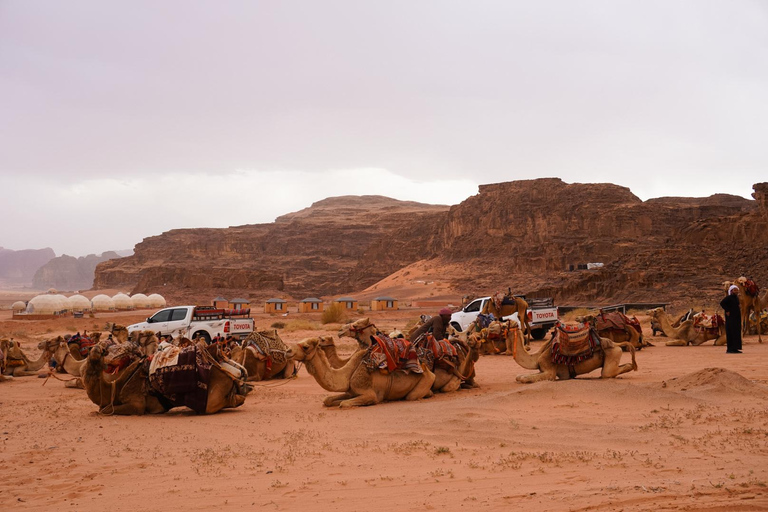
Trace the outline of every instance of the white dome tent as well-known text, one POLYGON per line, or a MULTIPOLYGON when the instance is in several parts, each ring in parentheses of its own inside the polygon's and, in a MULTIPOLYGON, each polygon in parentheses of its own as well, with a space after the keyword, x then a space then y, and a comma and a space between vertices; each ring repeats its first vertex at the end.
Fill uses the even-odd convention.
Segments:
POLYGON ((25 311, 27 306, 25 302, 21 301, 17 301, 12 304, 11 308, 13 312, 21 312, 25 311))
POLYGON ((32 298, 27 305, 26 310, 27 314, 46 315, 52 315, 60 313, 64 307, 60 300, 56 297, 51 295, 39 295, 32 298))
POLYGON ((149 299, 146 295, 141 293, 137 293, 130 297, 133 307, 137 309, 145 309, 151 307, 151 304, 149 299))
POLYGON ((99 294, 94 297, 91 301, 91 305, 93 310, 98 311, 110 311, 115 310, 115 306, 114 302, 110 296, 103 294, 99 294))
POLYGON ((150 307, 155 308, 160 308, 165 307, 167 303, 165 299, 162 295, 156 293, 148 296, 148 300, 150 301, 150 307))
POLYGON ((59 300, 61 304, 61 307, 60 311, 70 311, 71 309, 69 305, 69 301, 67 297, 65 295, 59 294, 54 294, 53 297, 59 300))
POLYGON ((68 298, 69 307, 70 311, 81 312, 91 311, 92 307, 91 302, 87 298, 82 295, 76 294, 68 298))
POLYGON ((129 296, 123 293, 118 293, 112 297, 112 299, 116 310, 126 310, 133 309, 133 305, 129 296))

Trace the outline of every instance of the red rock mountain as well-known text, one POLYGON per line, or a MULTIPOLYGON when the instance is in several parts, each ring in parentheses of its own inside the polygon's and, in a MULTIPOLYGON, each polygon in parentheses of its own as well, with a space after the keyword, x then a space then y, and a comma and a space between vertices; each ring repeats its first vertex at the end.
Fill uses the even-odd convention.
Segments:
POLYGON ((102 263, 97 267, 94 288, 129 288, 136 292, 163 291, 172 295, 204 291, 262 298, 278 294, 302 298, 309 295, 328 296, 358 292, 395 272, 425 260, 459 293, 485 293, 506 287, 535 296, 554 296, 562 302, 601 303, 623 300, 631 301, 688 300, 711 303, 721 295, 720 283, 726 279, 748 274, 768 287, 768 183, 755 185, 754 200, 720 194, 705 198, 663 198, 641 201, 626 188, 610 184, 567 184, 555 177, 480 186, 478 194, 453 207, 404 202, 378 196, 348 196, 325 199, 301 211, 278 218, 274 223, 217 229, 175 230, 148 238, 136 246, 134 256, 102 263), (592 262, 605 263, 603 269, 568 271, 569 267, 592 262))

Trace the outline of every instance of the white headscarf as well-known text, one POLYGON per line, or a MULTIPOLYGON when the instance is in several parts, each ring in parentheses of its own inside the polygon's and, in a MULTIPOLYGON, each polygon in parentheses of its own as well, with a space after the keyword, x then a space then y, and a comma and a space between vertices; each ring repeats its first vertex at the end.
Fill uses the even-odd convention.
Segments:
POLYGON ((728 293, 729 295, 733 293, 735 289, 736 292, 737 291, 739 290, 738 286, 734 285, 731 285, 728 290, 728 293))

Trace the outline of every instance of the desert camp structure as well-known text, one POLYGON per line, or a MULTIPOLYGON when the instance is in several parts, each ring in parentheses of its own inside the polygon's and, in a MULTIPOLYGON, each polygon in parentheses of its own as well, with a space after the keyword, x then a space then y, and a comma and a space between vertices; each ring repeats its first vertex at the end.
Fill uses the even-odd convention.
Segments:
POLYGON ((283 299, 279 298, 270 298, 265 302, 264 309, 264 313, 283 313, 287 312, 287 301, 283 299))
POLYGON ((377 297, 371 301, 371 311, 394 310, 398 310, 398 300, 392 297, 386 296, 377 297))
POLYGON ((334 300, 334 303, 339 304, 346 310, 358 310, 358 301, 351 297, 341 297, 334 300))
POLYGON ((300 313, 304 313, 321 312, 324 310, 324 304, 322 300, 318 298, 306 298, 299 302, 298 308, 300 313))

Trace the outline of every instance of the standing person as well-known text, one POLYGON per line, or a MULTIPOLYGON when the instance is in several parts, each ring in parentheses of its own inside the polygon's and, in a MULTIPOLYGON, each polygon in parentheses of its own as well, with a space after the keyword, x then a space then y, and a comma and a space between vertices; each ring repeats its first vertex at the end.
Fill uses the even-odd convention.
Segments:
POLYGON ((410 343, 414 343, 423 333, 431 332, 435 340, 440 340, 445 339, 447 327, 450 322, 452 311, 448 308, 442 308, 437 315, 433 317, 413 332, 409 338, 410 343))
POLYGON ((725 319, 727 346, 726 353, 741 353, 742 345, 741 331, 742 331, 740 306, 739 299, 739 288, 735 284, 729 287, 727 296, 721 301, 720 306, 725 310, 725 319))

